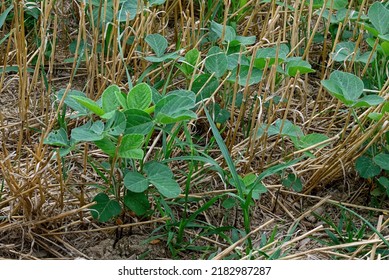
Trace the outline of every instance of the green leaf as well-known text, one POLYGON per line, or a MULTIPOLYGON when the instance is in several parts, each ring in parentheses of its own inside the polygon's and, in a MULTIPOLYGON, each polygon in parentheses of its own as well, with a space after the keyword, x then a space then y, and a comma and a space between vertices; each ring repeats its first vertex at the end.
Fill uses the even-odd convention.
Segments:
POLYGON ((217 78, 218 78, 222 77, 227 70, 228 64, 227 56, 226 55, 218 46, 211 47, 209 51, 205 60, 205 67, 209 73, 214 73, 217 78))
POLYGON ((119 101, 116 96, 119 94, 121 94, 120 88, 116 85, 112 85, 107 88, 106 88, 102 94, 102 107, 106 114, 107 113, 116 110, 121 105, 119 101))
POLYGON ((145 40, 148 45, 149 45, 156 55, 157 57, 161 57, 165 52, 167 48, 168 44, 167 40, 161 35, 159 34, 151 34, 147 36, 146 36, 145 40))
POLYGON ((100 140, 94 141, 94 144, 105 153, 110 156, 113 157, 115 156, 116 148, 116 143, 115 143, 108 137, 104 137, 104 138, 100 140))
POLYGON ((153 176, 172 178, 173 177, 173 173, 167 165, 158 162, 152 161, 145 164, 144 169, 148 177, 149 178, 153 178, 153 176))
POLYGON ((149 85, 145 83, 140 83, 133 87, 130 91, 127 96, 127 107, 130 109, 136 109, 143 110, 147 109, 150 105, 152 101, 152 91, 149 85))
POLYGON ((326 7, 329 8, 332 6, 333 11, 334 10, 338 10, 343 8, 347 6, 348 5, 348 1, 346 0, 328 0, 327 3, 326 7))
POLYGON ((100 120, 99 120, 95 122, 91 125, 90 130, 98 135, 101 135, 103 133, 104 129, 104 123, 100 120))
MULTIPOLYGON (((314 133, 303 136, 299 138, 292 138, 292 140, 297 149, 303 149, 308 148, 312 146, 327 140, 329 139, 326 135, 317 133, 314 133)), ((327 143, 319 146, 315 148, 318 149, 330 144, 331 143, 327 143)))
POLYGON ((297 192, 301 192, 303 190, 303 186, 301 180, 293 173, 289 174, 288 174, 287 178, 286 178, 282 180, 282 184, 286 187, 290 189, 292 189, 297 192))
MULTIPOLYGON (((336 45, 335 52, 330 54, 333 60, 338 62, 351 61, 353 58, 356 45, 354 42, 341 42, 336 45)), ((361 62, 365 64, 368 62, 368 59, 371 54, 371 52, 365 52, 364 54, 360 54, 360 50, 357 50, 357 53, 355 57, 355 61, 361 62)), ((375 57, 374 54, 370 61, 373 61, 375 57)))
POLYGON ((228 149, 222 137, 221 136, 219 131, 212 119, 206 107, 204 107, 204 111, 205 111, 208 122, 210 124, 212 132, 226 162, 229 169, 231 173, 232 178, 236 188, 237 188, 239 198, 243 199, 241 200, 242 204, 246 203, 243 201, 244 195, 244 187, 245 189, 244 183, 240 179, 235 166, 228 149))
POLYGON ((300 73, 300 75, 308 73, 312 73, 316 71, 312 69, 310 64, 306 61, 299 57, 295 57, 297 58, 289 59, 286 68, 286 74, 287 72, 288 76, 294 77, 298 74, 296 73, 300 73))
POLYGON ((80 104, 92 112, 99 116, 101 116, 105 114, 104 110, 94 101, 86 97, 78 96, 73 95, 72 98, 78 102, 80 104))
POLYGON ((178 53, 178 51, 171 53, 169 53, 165 54, 159 57, 157 56, 148 56, 144 58, 146 60, 150 62, 157 63, 163 62, 169 60, 174 60, 180 57, 178 53))
POLYGON ((127 106, 127 96, 120 91, 121 92, 115 92, 115 94, 117 101, 122 107, 124 109, 128 109, 127 106))
POLYGON ((133 211, 136 215, 141 216, 145 214, 151 208, 148 199, 147 195, 143 193, 136 193, 129 191, 127 191, 123 201, 126 207, 133 211))
POLYGON ((389 171, 389 154, 381 153, 377 155, 373 158, 374 163, 378 165, 381 168, 389 171))
MULTIPOLYGON (((250 67, 245 65, 241 65, 243 66, 240 66, 240 71, 238 77, 238 84, 242 86, 248 85, 248 86, 256 84, 260 82, 262 78, 263 72, 263 71, 257 68, 253 68, 250 72, 250 67), (249 73, 251 75, 249 80, 248 77, 249 73)), ((230 77, 228 80, 232 82, 235 82, 237 69, 236 67, 232 72, 230 77)))
POLYGON ((124 131, 126 127, 126 118, 123 112, 119 111, 113 111, 113 115, 112 117, 108 119, 107 123, 105 125, 104 131, 113 136, 117 136, 121 135, 124 131))
POLYGON ((233 27, 229 26, 225 26, 221 24, 214 22, 216 21, 211 21, 210 30, 216 34, 219 39, 222 37, 223 31, 224 29, 224 41, 226 42, 230 42, 236 39, 236 33, 233 27))
POLYGON ((91 214, 93 218, 98 220, 100 222, 106 222, 120 214, 122 210, 120 204, 115 200, 110 200, 108 196, 107 195, 103 193, 100 193, 92 200, 98 203, 90 207, 91 209, 91 214))
POLYGON ((168 198, 174 198, 178 196, 181 192, 180 186, 179 185, 175 180, 170 178, 157 175, 155 175, 150 181, 157 189, 162 195, 168 198))
POLYGON ((369 107, 378 105, 384 102, 385 100, 385 99, 377 95, 367 95, 357 100, 357 101, 352 107, 356 108, 363 107, 369 107))
POLYGON ((151 7, 158 5, 161 5, 165 3, 167 1, 165 0, 150 0, 148 1, 150 6, 151 7))
POLYGON ((196 49, 192 49, 185 54, 185 59, 182 63, 182 64, 181 68, 186 75, 189 75, 193 73, 195 67, 198 60, 200 56, 200 52, 196 49))
POLYGON ((378 180, 379 183, 384 187, 386 191, 386 194, 389 198, 389 179, 385 177, 380 177, 378 180))
MULTIPOLYGON (((91 142, 100 140, 104 137, 102 133, 99 134, 92 130, 91 128, 93 124, 91 122, 87 122, 87 123, 79 127, 72 129, 71 133, 71 137, 74 141, 79 142, 86 142, 90 141, 91 142)), ((99 124, 94 127, 96 131, 99 124)))
POLYGON ((129 20, 133 20, 135 17, 140 11, 141 10, 139 6, 138 8, 138 0, 126 0, 122 5, 119 11, 118 17, 118 21, 121 22, 126 22, 127 18, 127 16, 129 16, 129 20))
POLYGON ((370 157, 362 156, 356 160, 356 164, 355 166, 357 171, 361 177, 367 179, 367 178, 371 178, 377 175, 381 172, 381 169, 370 157))
POLYGON ((226 209, 230 209, 234 207, 235 205, 236 207, 236 199, 232 197, 230 197, 226 198, 222 203, 222 206, 226 209))
POLYGON ((65 147, 69 146, 69 142, 67 133, 65 129, 61 128, 59 130, 51 131, 47 137, 47 138, 44 139, 44 144, 52 145, 53 146, 65 147))
POLYGON ((174 123, 179 121, 192 119, 197 117, 195 113, 189 110, 195 106, 195 95, 193 92, 185 90, 176 90, 178 91, 173 91, 169 94, 161 99, 156 105, 155 110, 155 119, 158 123, 165 124, 174 123))
POLYGON ((256 40, 256 37, 254 36, 236 36, 235 40, 239 41, 240 44, 245 45, 243 46, 251 45, 255 44, 256 40))
POLYGON ((260 198, 260 195, 267 192, 268 191, 266 187, 256 179, 258 178, 254 173, 253 175, 252 173, 247 175, 243 178, 243 182, 245 186, 245 193, 248 194, 251 192, 251 197, 256 200, 260 198))
POLYGON ((126 188, 132 192, 136 193, 140 193, 143 192, 148 189, 149 185, 149 181, 141 174, 137 172, 128 172, 125 176, 123 180, 123 182, 126 188))
MULTIPOLYGON (((227 59, 228 61, 228 65, 227 69, 230 70, 231 70, 235 69, 238 65, 242 65, 249 66, 250 64, 250 60, 245 56, 238 53, 235 53, 228 55, 227 59)), ((231 77, 233 75, 232 73, 231 77)), ((236 71, 235 72, 236 74, 236 71)))
POLYGON ((1 29, 8 15, 13 8, 14 7, 12 3, 0 16, 0 29, 1 29))
POLYGON ((197 94, 196 102, 197 102, 206 98, 209 98, 215 91, 218 88, 219 84, 218 80, 214 77, 210 78, 212 76, 209 74, 200 74, 194 81, 192 87, 193 92, 197 94))
MULTIPOLYGON (((273 47, 267 48, 262 48, 257 51, 256 54, 256 58, 254 62, 254 66, 262 70, 265 66, 266 64, 266 60, 269 59, 269 63, 268 65, 269 67, 275 63, 275 59, 277 55, 277 46, 273 47)), ((285 61, 289 52, 289 47, 285 44, 281 44, 278 51, 278 63, 285 61)))
POLYGON ((124 113, 127 121, 126 125, 125 134, 140 134, 145 135, 149 133, 152 129, 154 125, 154 124, 150 115, 145 112, 141 110, 135 109, 131 109, 124 111, 124 113))
POLYGON ((283 121, 282 119, 277 119, 275 123, 268 128, 268 136, 271 136, 279 134, 282 136, 297 137, 301 137, 304 135, 300 127, 294 124, 288 120, 283 121))
POLYGON ((139 148, 142 146, 144 140, 144 136, 140 134, 128 134, 123 137, 119 148, 118 155, 119 157, 124 158, 143 159, 144 153, 142 149, 139 148))
POLYGON ((363 93, 364 85, 361 79, 353 74, 339 71, 335 71, 331 73, 331 74, 328 80, 322 80, 321 83, 329 92, 331 94, 343 102, 344 104, 349 106, 354 104, 363 93))
POLYGON ((100 0, 93 0, 92 3, 93 6, 92 9, 93 18, 95 25, 98 25, 98 21, 99 17, 100 19, 99 25, 104 25, 113 21, 114 10, 112 1, 102 1, 101 4, 103 5, 100 5, 100 0), (100 17, 99 15, 100 12, 100 17))
POLYGON ((389 9, 385 7, 382 3, 378 2, 375 2, 369 9, 368 14, 369 19, 377 31, 382 35, 388 34, 389 32, 389 9))
MULTIPOLYGON (((75 111, 79 112, 78 116, 84 116, 89 114, 89 110, 87 109, 73 98, 75 96, 82 97, 86 97, 86 96, 83 92, 75 90, 70 90, 67 94, 64 100, 64 103, 69 107, 75 111)), ((63 98, 65 91, 65 89, 61 89, 61 90, 57 92, 57 98, 58 102, 63 98)))

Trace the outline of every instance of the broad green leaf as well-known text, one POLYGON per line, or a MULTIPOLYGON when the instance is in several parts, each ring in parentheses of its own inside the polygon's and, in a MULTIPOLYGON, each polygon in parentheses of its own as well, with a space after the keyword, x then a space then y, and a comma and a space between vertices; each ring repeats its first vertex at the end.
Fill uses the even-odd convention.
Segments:
POLYGON ((389 33, 389 9, 379 2, 375 2, 369 9, 368 14, 369 19, 373 25, 381 35, 384 35, 389 33))
POLYGON ((116 96, 117 94, 121 94, 120 88, 116 85, 111 85, 105 89, 102 95, 102 107, 106 114, 107 113, 116 110, 120 105, 119 101, 116 96))
POLYGON ((381 43, 381 48, 383 53, 387 58, 389 55, 389 37, 386 41, 381 43))
POLYGON ((51 131, 47 137, 48 138, 44 139, 44 144, 52 145, 54 146, 65 147, 69 146, 69 142, 67 133, 65 129, 61 128, 59 130, 51 131))
POLYGON ((247 195, 250 191, 251 193, 251 197, 256 200, 260 198, 260 195, 267 192, 267 188, 261 183, 257 181, 257 177, 256 175, 251 173, 251 174, 246 175, 243 179, 243 182, 246 188, 245 187, 245 192, 247 195))
MULTIPOLYGON (((268 60, 269 58, 269 62, 268 66, 274 65, 277 54, 277 46, 273 47, 259 49, 256 53, 256 58, 254 62, 254 66, 257 68, 261 69, 261 70, 265 68, 267 58, 268 60)), ((285 61, 289 52, 289 47, 285 44, 281 44, 278 51, 278 63, 285 61)))
POLYGON ((386 191, 386 194, 389 198, 389 179, 385 177, 380 177, 378 180, 379 183, 384 187, 386 191))
MULTIPOLYGON (((242 86, 246 86, 246 84, 249 86, 259 83, 262 79, 263 71, 257 68, 254 68, 250 71, 250 67, 245 65, 243 65, 238 69, 240 70, 238 76, 238 84, 242 86), (250 79, 248 76, 250 72, 250 77, 250 79)), ((235 82, 236 77, 236 73, 238 68, 236 68, 232 73, 229 79, 227 80, 234 82, 235 82)))
POLYGON ((261 194, 263 194, 267 192, 269 190, 261 183, 257 182, 251 186, 249 190, 251 191, 251 198, 255 200, 261 199, 260 198, 261 194))
POLYGON ((141 174, 137 172, 128 172, 125 176, 123 180, 123 182, 126 188, 132 192, 136 193, 140 193, 143 192, 148 189, 149 185, 149 181, 141 174))
POLYGON ((167 48, 168 44, 167 40, 161 35, 159 34, 149 34, 151 35, 147 35, 145 39, 146 43, 149 45, 156 55, 157 57, 161 57, 165 52, 167 48))
POLYGON ((105 114, 105 111, 94 101, 86 97, 79 96, 73 95, 74 96, 70 96, 80 104, 92 112, 99 116, 101 116, 105 114))
POLYGON ((353 74, 339 71, 335 71, 331 73, 331 74, 328 80, 322 80, 321 82, 324 87, 333 95, 344 103, 344 104, 349 106, 354 104, 363 93, 364 85, 361 79, 353 74))
POLYGON ((196 49, 192 49, 185 54, 185 59, 182 63, 182 64, 181 68, 186 75, 189 75, 193 73, 194 69, 195 66, 200 56, 200 52, 196 49))
POLYGON ((104 123, 100 120, 99 120, 95 122, 91 125, 90 130, 98 135, 101 135, 103 133, 104 129, 104 123))
POLYGON ((277 119, 275 123, 268 128, 268 136, 271 136, 279 134, 282 136, 297 137, 301 137, 304 135, 300 127, 287 120, 284 121, 280 119, 277 119))
POLYGON ((385 101, 385 99, 377 95, 367 95, 357 100, 357 102, 352 106, 356 108, 363 107, 367 107, 379 105, 385 101))
POLYGON ((154 124, 150 115, 145 112, 141 110, 135 109, 131 109, 124 111, 124 113, 127 121, 126 125, 125 134, 140 134, 144 135, 148 134, 151 130, 153 128, 154 124))
POLYGON ((127 191, 123 201, 126 207, 133 211, 136 215, 141 216, 145 214, 151 208, 148 199, 147 195, 143 193, 136 193, 129 191, 127 191))
POLYGON ((196 94, 196 102, 197 102, 210 97, 215 91, 218 88, 219 84, 218 79, 215 77, 209 78, 212 76, 209 74, 200 74, 194 81, 192 87, 193 92, 196 94))
POLYGON ((288 174, 287 178, 286 178, 282 180, 282 184, 286 187, 290 189, 292 189, 297 192, 301 192, 303 190, 303 186, 301 180, 293 173, 289 174, 288 174))
POLYGON ((104 137, 102 133, 98 134, 91 129, 93 123, 89 122, 79 127, 72 129, 71 133, 71 137, 74 141, 79 142, 97 141, 103 139, 103 137, 104 137))
POLYGON ((121 22, 126 22, 127 18, 128 16, 129 18, 129 20, 133 20, 137 14, 138 13, 139 13, 141 9, 138 6, 138 0, 126 0, 122 5, 119 11, 118 17, 118 21, 121 22))
POLYGON ((256 181, 257 177, 255 174, 251 173, 249 174, 247 174, 242 180, 245 186, 247 187, 251 185, 256 181))
POLYGON ((239 43, 245 46, 251 45, 255 44, 256 40, 256 37, 254 36, 236 36, 235 40, 239 41, 239 43))
POLYGON ((234 207, 235 205, 236 207, 236 202, 237 202, 235 198, 231 197, 226 198, 222 203, 222 206, 226 209, 230 209, 234 207))
MULTIPOLYGON (((333 60, 338 62, 351 61, 353 58, 356 45, 354 42, 341 42, 336 45, 335 52, 330 54, 333 60)), ((355 57, 355 61, 360 62, 366 64, 371 54, 371 52, 366 52, 362 54, 361 55, 359 50, 357 50, 357 53, 355 57)), ((370 61, 374 61, 375 57, 376 57, 376 53, 374 53, 370 61)))
POLYGON ((328 0, 327 3, 326 7, 329 8, 331 8, 331 5, 333 10, 338 10, 344 8, 348 5, 348 0, 328 0))
POLYGON ((227 70, 232 70, 236 68, 238 65, 242 65, 249 66, 250 64, 250 60, 245 56, 238 53, 229 54, 227 58, 228 64, 227 70))
POLYGON ((189 110, 195 106, 195 95, 193 92, 185 90, 176 90, 178 91, 173 91, 169 94, 161 99, 156 105, 155 110, 155 119, 158 123, 165 124, 173 123, 179 121, 191 119, 197 117, 195 113, 189 110))
POLYGON ((94 144, 105 153, 110 156, 113 157, 115 156, 116 148, 117 148, 116 143, 115 143, 108 137, 104 137, 104 138, 100 140, 94 141, 94 144))
POLYGON ((154 63, 158 63, 170 60, 174 60, 180 57, 177 51, 176 52, 170 53, 165 54, 159 57, 157 56, 150 56, 144 57, 144 59, 150 62, 154 63))
POLYGON ((98 19, 100 19, 100 23, 99 21, 100 26, 109 23, 113 21, 114 11, 113 5, 113 1, 107 1, 93 0, 91 5, 96 7, 92 7, 93 18, 95 25, 98 25, 98 19), (99 14, 100 12, 100 16, 99 18, 99 14), (102 5, 99 4, 101 3, 102 5))
POLYGON ((114 136, 118 136, 123 133, 126 127, 126 118, 123 112, 119 111, 113 111, 113 115, 112 117, 108 119, 107 123, 105 125, 104 131, 105 131, 109 134, 114 136))
POLYGON ((103 193, 100 193, 92 200, 98 203, 90 207, 92 217, 100 222, 106 222, 117 216, 121 213, 122 210, 120 204, 115 200, 111 200, 107 195, 103 193))
MULTIPOLYGON (((78 116, 83 116, 88 115, 90 111, 87 109, 73 98, 75 96, 82 97, 86 97, 86 96, 83 92, 75 90, 70 90, 67 94, 65 98, 64 103, 69 107, 75 111, 79 112, 78 116)), ((58 102, 63 98, 65 91, 65 89, 61 89, 61 90, 57 92, 57 98, 58 102)))
POLYGON ((149 0, 148 2, 151 8, 152 7, 157 5, 161 5, 165 3, 167 1, 165 0, 149 0))
MULTIPOLYGON (((327 140, 329 139, 326 135, 317 133, 313 133, 298 138, 294 137, 292 139, 293 142, 296 147, 296 148, 301 149, 309 148, 310 147, 317 144, 327 140)), ((315 148, 318 149, 330 144, 331 143, 327 143, 319 146, 315 148)))
POLYGON ((128 134, 124 136, 123 137, 119 148, 118 155, 119 157, 124 158, 143 159, 144 153, 142 149, 139 148, 142 146, 144 140, 144 136, 140 134, 128 134))
POLYGON ((181 192, 181 190, 179 184, 173 179, 166 177, 155 175, 150 181, 157 189, 162 195, 168 198, 174 198, 178 196, 181 192))
POLYGON ((1 29, 8 15, 13 8, 14 7, 12 3, 0 16, 0 29, 1 29))
POLYGON ((124 109, 128 109, 127 106, 127 96, 121 92, 115 92, 115 94, 117 101, 122 107, 124 109))
POLYGON ((294 77, 299 73, 301 74, 312 73, 316 71, 312 69, 310 64, 306 61, 299 57, 295 57, 297 58, 289 59, 287 64, 286 67, 286 72, 288 75, 289 76, 294 77))
POLYGON ((357 171, 361 177, 366 179, 371 178, 377 175, 381 172, 381 169, 370 157, 362 156, 356 160, 356 162, 355 166, 357 171))
POLYGON ((227 56, 226 55, 219 47, 215 46, 211 47, 209 51, 205 60, 205 68, 206 68, 208 72, 213 73, 218 78, 222 77, 227 70, 228 64, 227 56))
POLYGON ((145 83, 140 83, 133 87, 130 91, 127 96, 127 108, 132 109, 136 109, 143 110, 147 109, 150 105, 152 101, 152 91, 149 85, 145 83))
POLYGON ((214 22, 216 21, 211 21, 210 30, 216 34, 219 39, 222 37, 223 31, 224 29, 224 41, 229 42, 233 41, 236 37, 236 33, 233 27, 229 26, 225 26, 221 24, 214 22))
POLYGON ((381 153, 377 155, 373 158, 374 163, 375 163, 381 168, 389 171, 389 154, 381 153))
POLYGON ((173 173, 167 165, 157 162, 153 161, 145 164, 144 169, 147 175, 150 179, 154 177, 155 176, 162 177, 160 176, 165 177, 171 178, 173 177, 173 173))

